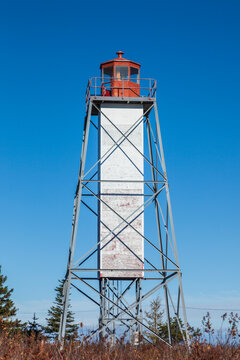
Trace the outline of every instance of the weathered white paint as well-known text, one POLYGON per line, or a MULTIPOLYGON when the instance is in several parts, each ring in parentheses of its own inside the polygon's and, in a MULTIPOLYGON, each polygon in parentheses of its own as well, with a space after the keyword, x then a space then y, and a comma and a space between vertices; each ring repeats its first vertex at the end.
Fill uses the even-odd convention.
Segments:
MULTIPOLYGON (((144 259, 143 237, 128 225, 118 236, 126 246, 125 246, 116 238, 103 248, 103 247, 113 236, 106 227, 112 230, 123 221, 123 220, 105 205, 101 203, 100 208, 100 219, 106 226, 100 224, 100 237, 101 241, 108 233, 108 237, 101 244, 99 257, 101 269, 138 269, 141 271, 102 271, 99 275, 103 277, 120 278, 134 278, 143 276, 143 263, 140 261, 144 259)), ((100 174, 101 180, 137 180, 143 181, 143 158, 126 139, 120 146, 124 153, 118 148, 104 161, 100 163, 100 174)), ((123 218, 129 222, 144 209, 142 207, 135 215, 131 215, 137 208, 143 204, 144 200, 144 196, 135 196, 129 194, 134 194, 143 195, 144 191, 143 183, 138 183, 102 182, 100 186, 100 195, 103 200, 123 218), (113 196, 102 194, 117 194, 113 196)), ((100 123, 113 139, 117 141, 121 138, 121 134, 107 119, 107 117, 124 133, 140 118, 143 113, 143 106, 130 104, 102 104, 101 111, 107 116, 101 114, 99 119, 100 123)), ((129 135, 129 139, 143 154, 143 125, 142 123, 129 135)), ((101 158, 114 144, 112 140, 101 127, 100 134, 100 154, 101 158)), ((130 224, 142 234, 144 230, 143 214, 130 224)), ((124 223, 115 230, 115 235, 127 225, 124 223)))

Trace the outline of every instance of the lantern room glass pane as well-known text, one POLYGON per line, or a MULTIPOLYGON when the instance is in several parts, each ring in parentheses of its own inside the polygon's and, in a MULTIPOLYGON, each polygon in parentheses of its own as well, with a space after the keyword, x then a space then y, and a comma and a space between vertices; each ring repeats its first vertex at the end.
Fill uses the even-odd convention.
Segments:
POLYGON ((115 76, 116 80, 128 80, 129 78, 129 67, 127 66, 116 66, 115 69, 115 76))
POLYGON ((134 67, 131 67, 130 70, 130 80, 133 82, 139 83, 139 69, 134 67))
POLYGON ((103 78, 104 78, 103 80, 104 82, 110 80, 111 77, 112 79, 113 75, 113 66, 108 66, 110 67, 104 67, 103 70, 103 78))

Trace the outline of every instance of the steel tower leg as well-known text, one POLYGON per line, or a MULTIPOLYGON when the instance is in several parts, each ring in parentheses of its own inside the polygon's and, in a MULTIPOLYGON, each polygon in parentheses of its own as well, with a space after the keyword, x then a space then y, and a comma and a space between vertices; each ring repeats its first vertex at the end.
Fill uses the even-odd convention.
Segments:
MULTIPOLYGON (((102 278, 100 278, 99 281, 99 286, 100 290, 99 291, 102 296, 100 296, 100 306, 99 323, 99 327, 100 329, 103 328, 106 322, 105 320, 106 316, 106 279, 102 278)), ((104 331, 101 331, 99 335, 100 340, 104 338, 104 331)))
MULTIPOLYGON (((158 183, 157 185, 154 169, 154 163, 151 138, 150 130, 149 119, 147 116, 146 120, 147 128, 148 141, 150 158, 151 165, 152 163, 151 169, 153 184, 154 193, 156 194, 158 190, 158 183)), ((162 253, 161 258, 161 262, 163 270, 165 267, 165 263, 163 253, 162 237, 161 233, 160 222, 159 209, 156 197, 154 201, 155 205, 155 210, 157 225, 158 234, 159 242, 159 247, 162 253)), ((168 300, 167 286, 165 285, 164 284, 165 305, 166 306, 167 318, 168 334, 169 344, 173 344, 172 343, 171 327, 170 320, 169 301, 168 300)), ((166 277, 166 272, 163 272, 163 276, 165 280, 166 277)))
POLYGON ((73 262, 76 241, 78 224, 80 205, 81 201, 82 187, 82 181, 84 173, 86 157, 88 140, 90 122, 92 107, 92 102, 90 101, 87 113, 85 119, 83 136, 80 166, 78 181, 74 203, 73 215, 72 230, 69 252, 67 270, 64 283, 63 292, 63 310, 61 315, 59 331, 58 339, 61 341, 65 338, 66 326, 67 315, 69 303, 69 297, 71 278, 71 270, 73 262))
MULTIPOLYGON (((136 282, 136 299, 137 303, 136 310, 136 318, 142 322, 142 285, 141 283, 142 279, 138 279, 136 282)), ((142 334, 142 326, 140 323, 136 322, 136 331, 138 339, 137 338, 138 344, 141 342, 142 334)))
MULTIPOLYGON (((170 223, 174 248, 174 253, 177 266, 179 267, 179 262, 177 249, 175 233, 173 219, 171 204, 169 190, 169 184, 168 184, 166 168, 164 154, 161 134, 159 120, 157 107, 157 103, 155 101, 154 106, 154 108, 157 134, 161 157, 162 167, 166 181, 166 188, 165 186, 166 191, 167 203, 170 223)), ((186 339, 188 347, 190 346, 190 341, 188 331, 188 327, 186 310, 182 283, 182 276, 180 272, 178 272, 179 288, 180 292, 180 296, 182 304, 182 309, 184 324, 186 335, 186 339)))

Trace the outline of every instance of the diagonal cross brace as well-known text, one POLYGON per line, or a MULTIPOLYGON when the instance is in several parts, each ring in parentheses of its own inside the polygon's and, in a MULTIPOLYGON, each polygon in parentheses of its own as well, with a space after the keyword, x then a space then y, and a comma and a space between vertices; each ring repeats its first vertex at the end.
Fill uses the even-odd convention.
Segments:
MULTIPOLYGON (((116 320, 117 320, 118 317, 124 313, 125 313, 138 323, 143 326, 165 343, 170 346, 169 344, 156 333, 152 330, 145 324, 135 317, 130 314, 132 313, 129 313, 129 310, 136 306, 139 302, 140 301, 136 301, 128 307, 128 311, 127 311, 123 309, 117 304, 113 302, 113 301, 102 294, 92 286, 85 281, 83 280, 75 274, 74 275, 81 281, 86 285, 88 286, 94 291, 102 297, 109 301, 109 302, 113 304, 121 310, 119 314, 117 315, 106 324, 100 329, 96 330, 92 335, 87 338, 88 340, 93 336, 104 330, 109 324, 116 320)), ((171 280, 177 276, 177 273, 173 273, 164 281, 159 284, 156 286, 142 297, 141 300, 142 301, 149 297, 165 284, 166 284, 171 280)))
MULTIPOLYGON (((93 103, 93 105, 98 111, 100 113, 110 122, 113 127, 117 129, 117 130, 124 138, 125 139, 123 141, 127 140, 141 156, 152 166, 152 165, 145 155, 139 150, 135 144, 134 145, 130 139, 129 141, 129 133, 127 136, 111 121, 108 116, 93 103)), ((160 173, 158 169, 154 167, 155 171, 156 171, 164 178, 163 174, 160 173)))
MULTIPOLYGON (((157 193, 153 194, 145 203, 141 205, 125 219, 115 212, 115 210, 113 209, 106 203, 95 194, 94 193, 91 189, 89 189, 86 185, 82 184, 89 192, 101 202, 105 204, 108 208, 119 216, 123 221, 116 226, 112 231, 114 231, 120 226, 124 223, 125 223, 132 228, 145 240, 150 244, 159 252, 166 258, 175 266, 178 266, 169 258, 148 239, 136 229, 126 220, 128 219, 136 213, 141 207, 145 207, 146 209, 147 204, 149 205, 152 200, 152 198, 156 197, 163 189, 165 185, 164 185, 159 189, 157 193)), ((75 265, 80 261, 89 253, 94 249, 109 236, 111 232, 109 232, 103 239, 98 242, 84 255, 77 261, 76 261, 74 265, 75 265)), ((111 242, 115 237, 115 236, 110 240, 111 242)))
MULTIPOLYGON (((140 125, 143 120, 144 116, 146 115, 149 110, 146 110, 143 115, 141 115, 137 121, 124 133, 124 136, 129 136, 136 128, 136 127, 140 125)), ((92 171, 94 167, 96 167, 98 163, 102 161, 107 154, 112 151, 112 152, 116 150, 116 145, 112 145, 100 159, 84 174, 84 178, 86 177, 88 173, 92 171)), ((122 136, 115 142, 119 145, 121 145, 124 140, 125 142, 125 138, 122 136)), ((151 105, 150 110, 153 106, 155 105, 151 105)))

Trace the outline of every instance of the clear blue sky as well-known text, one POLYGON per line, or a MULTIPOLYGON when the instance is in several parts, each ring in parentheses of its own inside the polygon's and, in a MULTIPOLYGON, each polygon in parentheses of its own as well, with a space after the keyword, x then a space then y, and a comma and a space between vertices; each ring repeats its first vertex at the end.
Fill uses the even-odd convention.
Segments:
MULTIPOLYGON (((184 287, 187 307, 240 309, 239 258, 240 247, 239 188, 240 169, 239 165, 240 95, 240 21, 240 2, 231 0, 165 1, 90 1, 9 1, 0 4, 0 118, 1 122, 0 141, 0 232, 1 245, 0 258, 4 273, 8 275, 8 285, 15 289, 13 297, 19 308, 19 318, 30 319, 34 310, 42 320, 54 297, 54 288, 65 271, 71 226, 73 199, 78 171, 83 126, 85 90, 88 78, 99 74, 99 63, 114 58, 116 50, 123 50, 126 57, 142 64, 141 76, 156 78, 158 82, 158 98, 161 124, 173 209, 180 261, 183 271, 184 287)), ((200 319, 202 311, 188 309, 189 321, 197 323, 200 319)), ((217 318, 223 312, 213 311, 213 317, 217 318)), ((86 316, 79 312, 79 318, 86 316)))

